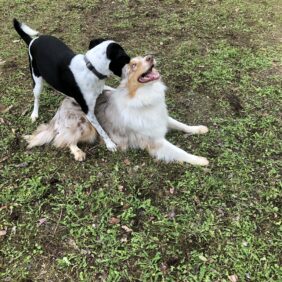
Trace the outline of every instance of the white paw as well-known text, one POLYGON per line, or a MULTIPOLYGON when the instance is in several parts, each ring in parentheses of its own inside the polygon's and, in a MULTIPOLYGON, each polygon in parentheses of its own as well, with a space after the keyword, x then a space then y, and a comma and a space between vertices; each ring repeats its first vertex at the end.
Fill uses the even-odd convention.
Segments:
POLYGON ((33 113, 32 112, 31 117, 32 122, 35 122, 38 117, 38 114, 37 113, 33 113))
POLYGON ((86 157, 86 154, 82 151, 77 151, 75 154, 75 160, 80 161, 84 161, 86 157))
POLYGON ((209 162, 205 157, 197 157, 194 161, 193 159, 193 163, 192 161, 191 164, 196 165, 202 166, 206 166, 210 163, 209 162))
POLYGON ((115 143, 114 144, 111 140, 107 140, 106 142, 106 146, 108 150, 113 152, 117 151, 117 147, 115 143))
POLYGON ((196 134, 204 134, 208 132, 208 128, 205 126, 199 125, 201 126, 198 126, 196 134))
POLYGON ((33 135, 23 135, 23 137, 22 135, 23 139, 27 141, 28 142, 29 142, 32 136, 33 135))

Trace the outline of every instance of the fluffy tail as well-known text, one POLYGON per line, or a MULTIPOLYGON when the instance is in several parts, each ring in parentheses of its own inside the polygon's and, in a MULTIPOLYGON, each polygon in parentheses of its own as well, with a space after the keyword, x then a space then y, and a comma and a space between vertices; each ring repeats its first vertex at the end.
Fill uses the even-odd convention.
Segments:
POLYGON ((20 23, 17 19, 13 19, 13 23, 14 27, 17 32, 25 42, 28 46, 29 44, 33 38, 34 37, 38 35, 38 33, 37 31, 32 29, 28 26, 23 23, 20 23))
POLYGON ((51 142, 54 138, 56 134, 54 128, 51 124, 41 124, 37 129, 32 135, 27 135, 23 136, 24 138, 28 143, 27 149, 28 148, 29 149, 36 146, 40 146, 51 142))

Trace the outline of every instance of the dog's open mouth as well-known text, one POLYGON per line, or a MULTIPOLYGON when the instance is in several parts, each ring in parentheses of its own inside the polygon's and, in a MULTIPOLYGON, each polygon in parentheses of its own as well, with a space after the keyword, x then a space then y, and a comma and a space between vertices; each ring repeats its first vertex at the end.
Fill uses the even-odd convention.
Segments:
POLYGON ((154 63, 149 69, 138 78, 138 82, 142 83, 146 83, 151 81, 158 80, 160 78, 160 74, 159 73, 155 68, 154 70, 154 63))

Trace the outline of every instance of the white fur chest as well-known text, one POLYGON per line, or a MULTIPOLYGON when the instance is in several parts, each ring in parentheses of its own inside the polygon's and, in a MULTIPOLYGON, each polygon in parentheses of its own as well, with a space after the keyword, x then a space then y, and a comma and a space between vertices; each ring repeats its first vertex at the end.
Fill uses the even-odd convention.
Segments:
POLYGON ((118 108, 119 116, 120 120, 119 121, 122 127, 126 128, 128 132, 129 131, 135 132, 144 136, 156 138, 163 138, 167 131, 168 118, 168 114, 165 102, 165 87, 160 81, 153 86, 145 87, 137 91, 135 97, 130 97, 125 93, 118 93, 114 94, 114 99, 115 103, 118 108))

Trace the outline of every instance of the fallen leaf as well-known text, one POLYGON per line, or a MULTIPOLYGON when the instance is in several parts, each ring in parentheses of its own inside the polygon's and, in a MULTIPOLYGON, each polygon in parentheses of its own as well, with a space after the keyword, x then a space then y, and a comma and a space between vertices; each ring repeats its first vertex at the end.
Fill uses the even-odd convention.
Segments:
POLYGON ((162 272, 166 272, 168 268, 168 265, 165 263, 161 263, 161 264, 160 268, 162 272))
POLYGON ((199 259, 204 262, 207 262, 207 258, 205 256, 201 255, 199 255, 199 259))
POLYGON ((26 162, 21 163, 14 166, 17 168, 23 168, 28 166, 28 163, 26 162))
POLYGON ((27 108, 21 113, 21 116, 27 115, 26 114, 29 110, 29 108, 27 108))
POLYGON ((127 164, 127 166, 131 164, 132 163, 128 160, 130 159, 126 159, 123 161, 126 166, 127 164))
POLYGON ((238 280, 238 276, 234 274, 229 276, 228 275, 228 279, 232 282, 237 282, 238 280))
POLYGON ((39 226, 45 223, 47 220, 46 218, 41 218, 40 220, 39 218, 38 225, 39 226))
POLYGON ((170 194, 174 194, 175 190, 173 186, 172 188, 169 189, 170 194))
POLYGON ((0 236, 5 236, 7 232, 6 230, 0 230, 0 236))
POLYGON ((122 228, 124 230, 128 233, 134 232, 133 231, 133 230, 125 225, 123 225, 122 228))
POLYGON ((195 195, 193 198, 193 199, 196 204, 196 205, 200 205, 201 203, 199 198, 195 195))
POLYGON ((76 243, 75 240, 71 239, 69 239, 68 242, 69 246, 77 250, 79 250, 79 248, 76 243))
POLYGON ((109 223, 115 225, 113 224, 118 224, 120 221, 120 219, 115 217, 112 217, 109 221, 109 223))
POLYGON ((140 167, 137 165, 136 166, 135 165, 133 169, 136 173, 138 171, 140 167))
POLYGON ((128 241, 127 237, 122 237, 120 241, 123 243, 126 243, 128 241))
POLYGON ((175 218, 176 214, 174 210, 173 210, 171 211, 167 214, 167 217, 172 220, 173 219, 175 218))
POLYGON ((13 105, 8 106, 10 107, 5 107, 4 105, 0 104, 0 113, 7 113, 12 107, 13 109, 13 105))
POLYGON ((8 159, 8 156, 3 157, 1 160, 0 158, 0 163, 1 163, 8 159))

